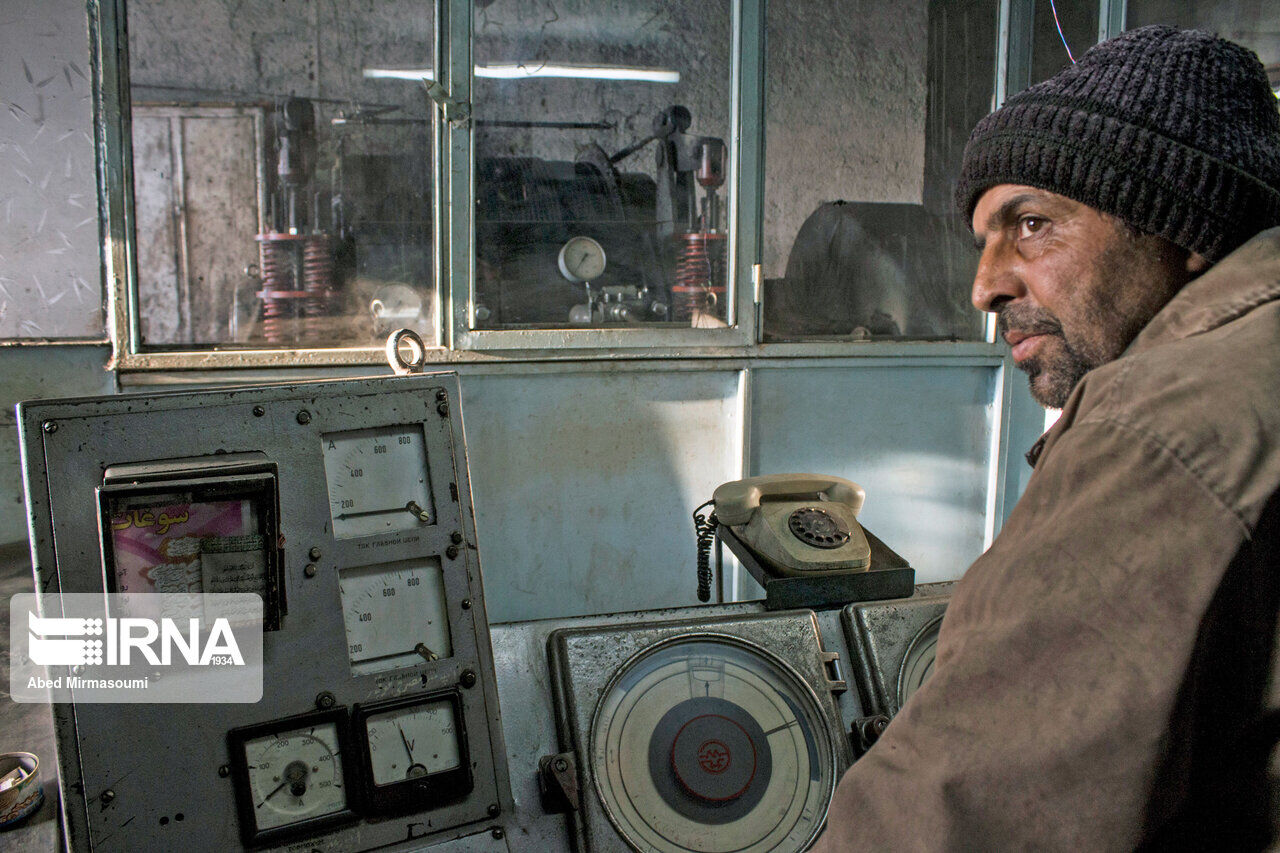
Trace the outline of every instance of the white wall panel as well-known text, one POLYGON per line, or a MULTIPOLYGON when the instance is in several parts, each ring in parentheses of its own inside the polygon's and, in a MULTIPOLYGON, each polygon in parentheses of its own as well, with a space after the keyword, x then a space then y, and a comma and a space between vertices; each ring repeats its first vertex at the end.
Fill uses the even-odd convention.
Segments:
POLYGON ((751 474, 808 472, 840 475, 863 485, 868 495, 860 518, 867 528, 910 561, 917 571, 917 583, 957 578, 982 551, 989 464, 993 367, 923 366, 814 367, 755 369, 751 387, 751 474))
POLYGON ((741 435, 737 371, 578 373, 542 375, 463 375, 464 419, 490 621, 504 621, 696 604, 695 552, 691 513, 720 483, 740 477, 741 435))

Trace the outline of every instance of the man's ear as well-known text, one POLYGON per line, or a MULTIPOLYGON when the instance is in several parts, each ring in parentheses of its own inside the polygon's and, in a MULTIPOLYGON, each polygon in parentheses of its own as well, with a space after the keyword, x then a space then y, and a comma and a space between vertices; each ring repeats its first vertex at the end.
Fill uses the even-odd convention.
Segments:
POLYGON ((1184 266, 1192 279, 1207 270, 1212 264, 1208 259, 1198 253, 1190 252, 1187 256, 1184 266))

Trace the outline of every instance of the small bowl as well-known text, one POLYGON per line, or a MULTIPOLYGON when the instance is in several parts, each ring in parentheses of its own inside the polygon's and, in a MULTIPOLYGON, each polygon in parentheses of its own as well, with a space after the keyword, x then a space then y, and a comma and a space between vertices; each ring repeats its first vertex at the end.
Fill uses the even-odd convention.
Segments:
POLYGON ((21 821, 40 808, 44 800, 44 795, 39 773, 39 759, 35 754, 22 752, 0 754, 0 779, 15 769, 20 768, 27 775, 19 783, 0 792, 0 829, 6 828, 21 821))

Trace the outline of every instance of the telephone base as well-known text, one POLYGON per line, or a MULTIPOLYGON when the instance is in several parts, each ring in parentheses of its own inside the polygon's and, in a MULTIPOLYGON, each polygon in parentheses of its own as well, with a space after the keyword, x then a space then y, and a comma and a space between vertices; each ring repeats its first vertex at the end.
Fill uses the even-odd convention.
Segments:
POLYGON ((815 609, 838 607, 857 602, 909 597, 913 594, 915 571, 904 559, 863 527, 870 549, 870 568, 836 573, 825 573, 810 577, 777 575, 761 564, 758 558, 727 525, 721 524, 717 530, 717 536, 764 589, 766 610, 815 609))

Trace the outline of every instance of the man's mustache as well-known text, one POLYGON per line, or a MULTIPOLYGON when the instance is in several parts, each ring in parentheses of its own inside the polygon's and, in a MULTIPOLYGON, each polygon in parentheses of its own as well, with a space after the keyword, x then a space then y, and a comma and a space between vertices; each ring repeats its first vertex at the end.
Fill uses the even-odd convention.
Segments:
POLYGON ((1042 334, 1062 335, 1062 325, 1051 313, 1043 309, 1028 305, 1020 305, 1014 306, 1006 304, 998 308, 997 324, 998 330, 1002 338, 1013 330, 1026 336, 1042 334))

